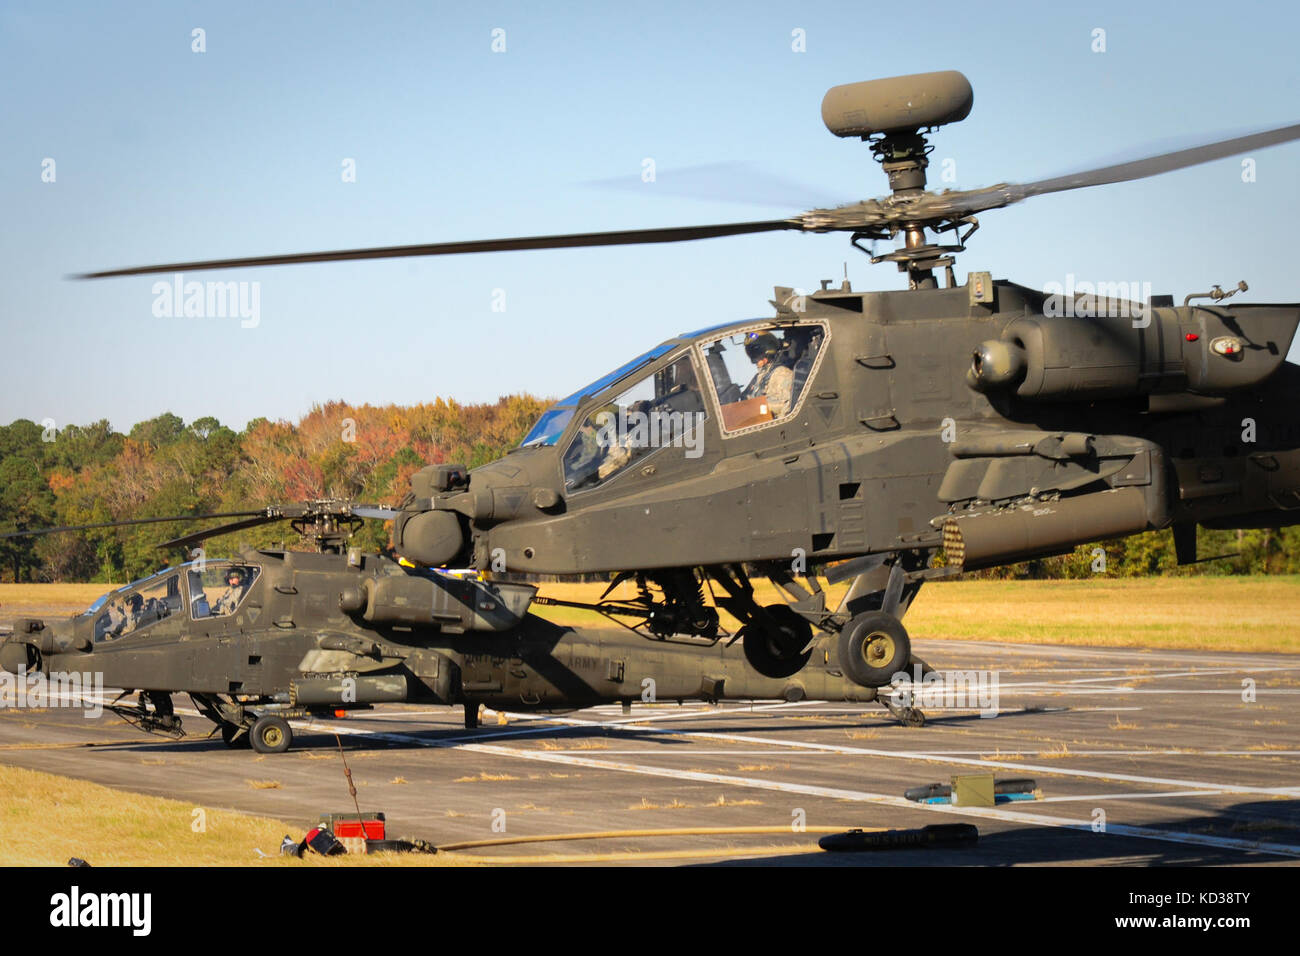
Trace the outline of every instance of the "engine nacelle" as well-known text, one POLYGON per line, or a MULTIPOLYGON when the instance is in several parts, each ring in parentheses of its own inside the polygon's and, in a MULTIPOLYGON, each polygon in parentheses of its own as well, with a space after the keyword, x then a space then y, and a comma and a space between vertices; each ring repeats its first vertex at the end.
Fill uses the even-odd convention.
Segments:
POLYGON ((505 631, 518 626, 538 589, 529 585, 501 583, 451 577, 438 574, 405 574, 362 579, 358 587, 345 589, 339 596, 339 608, 349 614, 360 614, 367 623, 415 626, 437 626, 450 632, 479 631, 505 631))
MULTIPOLYGON (((1039 401, 1090 400, 1188 392, 1205 396, 1220 396, 1261 384, 1281 367, 1300 321, 1300 309, 1294 306, 1237 306, 1222 308, 1131 308, 1127 302, 1119 315, 1049 315, 1013 319, 998 338, 983 342, 975 349, 967 378, 969 386, 984 393, 1013 393, 1020 398, 1039 401)), ((1109 310, 1116 300, 1096 299, 1088 311, 1109 310)))

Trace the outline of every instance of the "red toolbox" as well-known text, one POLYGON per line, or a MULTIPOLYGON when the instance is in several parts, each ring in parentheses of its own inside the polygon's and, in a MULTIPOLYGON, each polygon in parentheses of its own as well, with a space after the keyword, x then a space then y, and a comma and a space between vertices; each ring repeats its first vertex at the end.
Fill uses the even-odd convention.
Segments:
POLYGON ((364 841, 359 848, 354 849, 352 841, 378 840, 386 840, 386 825, 384 812, 364 813, 359 816, 354 812, 345 813, 322 813, 320 817, 320 825, 330 829, 339 840, 344 842, 350 852, 365 852, 364 841))

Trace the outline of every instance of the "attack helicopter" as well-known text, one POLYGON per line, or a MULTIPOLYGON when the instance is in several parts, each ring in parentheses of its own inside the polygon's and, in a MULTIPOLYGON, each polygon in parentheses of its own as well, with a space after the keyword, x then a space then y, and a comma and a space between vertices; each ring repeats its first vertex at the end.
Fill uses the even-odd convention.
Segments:
MULTIPOLYGON (((1070 551, 1081 543, 1172 527, 1179 563, 1197 561, 1197 528, 1279 527, 1300 522, 1300 416, 1293 410, 1300 369, 1284 361, 1300 320, 1300 304, 1223 304, 1236 290, 1134 300, 1117 288, 1049 294, 977 271, 958 284, 954 262, 980 224, 974 214, 1057 192, 1139 179, 1300 139, 1300 124, 1032 183, 933 193, 925 188, 931 135, 970 114, 974 92, 961 72, 948 71, 835 86, 822 101, 822 118, 831 134, 862 141, 888 177, 891 195, 774 220, 329 251, 149 265, 89 273, 92 278, 360 259, 669 242, 777 231, 842 232, 875 263, 892 262, 906 278, 906 290, 859 293, 846 281, 808 294, 777 286, 771 316, 734 321, 673 337, 554 403, 512 453, 478 468, 435 462, 416 474, 400 506, 360 515, 391 520, 394 551, 423 570, 471 566, 486 575, 608 575, 637 582, 642 599, 624 609, 651 639, 715 639, 721 607, 742 623, 738 636, 748 665, 768 679, 789 680, 829 645, 825 661, 863 689, 882 688, 915 662, 903 617, 926 580, 1070 551), (764 606, 756 597, 752 576, 769 578, 787 600, 764 606), (818 571, 831 583, 850 582, 846 596, 832 608, 818 571), (876 255, 874 242, 896 239, 902 244, 876 255)), ((271 509, 210 533, 280 519, 271 509)))
MULTIPOLYGON (((376 510, 339 501, 320 501, 275 511, 317 545, 315 551, 242 548, 235 559, 198 559, 170 567, 104 595, 82 613, 63 620, 15 620, 0 648, 0 670, 17 675, 94 674, 98 686, 126 689, 105 707, 143 731, 181 738, 186 734, 172 695, 184 692, 230 747, 248 743, 261 754, 287 751, 293 742, 292 719, 338 717, 382 703, 405 702, 463 706, 466 728, 477 728, 481 705, 501 710, 552 711, 634 701, 819 700, 866 703, 877 699, 905 725, 923 725, 925 716, 906 696, 880 695, 849 680, 831 663, 833 648, 826 637, 814 644, 819 659, 788 679, 760 676, 731 641, 663 637, 664 645, 650 645, 635 624, 616 628, 562 626, 529 611, 538 587, 524 583, 482 580, 478 575, 415 568, 410 562, 345 546, 360 513, 376 510)), ((636 601, 609 600, 599 605, 611 620, 643 617, 644 608, 636 601)), ((178 540, 184 545, 208 536, 202 532, 178 540)))

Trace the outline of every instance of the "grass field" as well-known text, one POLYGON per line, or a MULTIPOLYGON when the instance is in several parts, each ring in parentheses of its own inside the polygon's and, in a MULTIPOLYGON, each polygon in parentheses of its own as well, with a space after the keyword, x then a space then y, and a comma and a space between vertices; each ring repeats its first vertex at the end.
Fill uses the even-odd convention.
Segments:
POLYGON ((304 826, 230 811, 196 807, 188 803, 132 793, 83 781, 0 764, 0 866, 65 866, 71 857, 80 857, 95 866, 278 866, 437 865, 452 862, 439 856, 388 853, 362 856, 323 857, 309 852, 301 860, 280 855, 278 849, 284 834, 301 840, 304 826))
MULTIPOLYGON (((905 619, 911 635, 924 639, 980 640, 1104 646, 1138 646, 1272 652, 1300 652, 1300 576, 1211 577, 1207 576, 1045 581, 972 581, 940 582, 925 586, 905 619)), ((97 584, 0 584, 0 619, 34 613, 76 613, 112 586, 97 584)), ((600 584, 546 584, 540 593, 561 599, 595 602, 605 586, 600 584)), ((600 614, 569 608, 536 608, 540 615, 562 624, 595 625, 608 623, 600 614)), ((770 584, 756 584, 760 603, 770 603, 779 599, 770 584)), ((620 586, 610 597, 632 598, 636 590, 630 582, 620 586)), ((832 605, 839 600, 846 586, 829 589, 832 605)), ((724 615, 724 624, 735 628, 735 621, 724 615)))

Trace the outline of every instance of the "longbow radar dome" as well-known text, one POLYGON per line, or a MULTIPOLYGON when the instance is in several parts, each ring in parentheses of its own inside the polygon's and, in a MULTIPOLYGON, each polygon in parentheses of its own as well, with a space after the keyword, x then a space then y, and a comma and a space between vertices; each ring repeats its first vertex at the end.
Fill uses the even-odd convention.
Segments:
POLYGON ((973 104, 973 91, 967 78, 959 71, 942 71, 853 83, 833 87, 826 93, 821 106, 823 121, 830 132, 841 137, 862 136, 939 126, 962 120, 969 114, 973 104))

